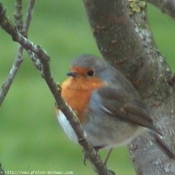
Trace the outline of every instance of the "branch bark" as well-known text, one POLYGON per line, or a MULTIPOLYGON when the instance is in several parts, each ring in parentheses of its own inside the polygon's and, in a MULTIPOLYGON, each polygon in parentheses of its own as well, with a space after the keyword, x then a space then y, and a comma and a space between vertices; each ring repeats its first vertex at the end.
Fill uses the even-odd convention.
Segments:
MULTIPOLYGON (((134 85, 147 105, 150 111, 150 115, 154 120, 164 135, 163 139, 165 139, 166 143, 175 151, 174 137, 175 135, 175 125, 174 118, 175 120, 174 106, 175 100, 174 85, 172 86, 168 83, 172 73, 161 53, 157 50, 147 19, 146 8, 146 4, 142 3, 142 7, 139 3, 139 1, 109 0, 110 1, 102 0, 83 0, 84 4, 92 31, 102 55, 104 58, 122 72, 134 85), (134 8, 132 3, 135 3, 134 8)), ((162 155, 156 148, 143 138, 140 137, 135 139, 130 146, 130 152, 135 168, 137 174, 148 175, 159 174, 163 175, 168 174, 175 174, 175 163, 162 155)))

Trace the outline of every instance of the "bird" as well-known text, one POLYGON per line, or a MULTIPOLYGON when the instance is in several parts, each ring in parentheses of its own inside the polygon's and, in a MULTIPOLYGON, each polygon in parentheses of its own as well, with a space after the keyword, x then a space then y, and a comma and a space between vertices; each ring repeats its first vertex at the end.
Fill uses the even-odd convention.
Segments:
MULTIPOLYGON (((94 148, 97 152, 102 149, 109 149, 109 153, 116 147, 128 144, 131 140, 140 135, 146 136, 150 140, 166 154, 168 158, 175 159, 175 155, 163 141, 161 138, 162 134, 155 126, 146 106, 142 101, 136 89, 126 77, 115 68, 104 60, 95 55, 87 54, 83 54, 71 60, 70 71, 67 73, 68 77, 61 85, 62 90, 61 94, 63 98, 67 103, 76 113, 85 133, 85 136, 87 140, 94 148)), ((56 115, 60 124, 64 131, 72 141, 78 143, 77 137, 69 122, 62 112, 61 112, 56 105, 56 115)), ((105 163, 106 163, 108 158, 106 158, 105 163)))

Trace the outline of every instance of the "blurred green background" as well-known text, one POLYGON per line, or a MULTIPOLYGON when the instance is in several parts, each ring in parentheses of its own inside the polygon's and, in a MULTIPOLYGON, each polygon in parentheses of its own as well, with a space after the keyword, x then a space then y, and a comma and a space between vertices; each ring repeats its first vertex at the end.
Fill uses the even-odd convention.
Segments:
MULTIPOLYGON (((31 61, 25 53, 24 55, 25 59, 3 104, 0 109, 0 162, 2 163, 4 170, 19 170, 30 171, 34 170, 47 171, 72 171, 76 175, 95 175, 89 163, 85 167, 83 164, 83 156, 81 151, 81 147, 71 142, 63 132, 58 123, 54 113, 54 100, 45 83, 31 61)), ((48 53, 51 57, 51 67, 54 78, 61 83, 66 77, 66 73, 68 69, 71 58, 83 53, 90 53, 100 55, 91 33, 82 2, 77 0, 54 0, 50 1, 46 0, 37 0, 33 17, 29 32, 29 37, 33 42, 42 46, 48 53)), ((160 12, 159 10, 151 6, 148 6, 148 15, 155 39, 159 49, 166 58, 173 70, 175 70, 175 24, 173 20, 160 12)), ((16 54, 18 44, 12 42, 10 37, 2 30, 0 30, 0 85, 4 82, 8 74, 16 54)), ((108 167, 116 172, 116 174, 125 175, 135 175, 134 170, 131 163, 127 147, 116 148, 108 162, 108 167)), ((14 1, 1 0, 7 9, 8 16, 13 20, 14 6, 14 1)), ((24 1, 24 10, 26 9, 28 1, 24 1)), ((102 151, 103 159, 107 151, 102 151)))

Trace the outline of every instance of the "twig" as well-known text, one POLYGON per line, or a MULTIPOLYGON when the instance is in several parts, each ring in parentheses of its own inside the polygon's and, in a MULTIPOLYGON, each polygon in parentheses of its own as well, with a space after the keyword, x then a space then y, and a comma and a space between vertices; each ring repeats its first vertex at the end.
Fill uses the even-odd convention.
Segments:
POLYGON ((75 113, 73 111, 66 103, 61 96, 61 88, 54 81, 51 75, 50 67, 49 62, 50 58, 46 51, 41 48, 41 47, 34 44, 19 33, 15 26, 12 24, 6 16, 5 11, 1 3, 0 4, 0 24, 3 29, 9 34, 10 34, 13 40, 21 44, 24 49, 28 51, 29 50, 35 53, 40 61, 43 67, 42 73, 42 77, 44 78, 46 82, 56 101, 59 108, 64 114, 67 118, 70 123, 76 134, 80 144, 84 149, 86 157, 88 158, 94 167, 96 172, 100 175, 114 175, 114 173, 107 169, 105 165, 103 163, 100 158, 96 153, 94 149, 86 140, 84 136, 84 132, 75 113))
MULTIPOLYGON (((17 56, 16 56, 13 64, 9 74, 6 80, 3 84, 0 91, 0 107, 7 94, 14 79, 18 71, 23 60, 22 55, 23 51, 23 47, 21 46, 20 45, 17 52, 17 56)), ((16 11, 15 16, 14 14, 16 24, 19 31, 20 29, 21 33, 25 33, 25 35, 27 35, 28 29, 30 24, 32 12, 34 7, 34 4, 35 0, 32 0, 30 1, 25 22, 24 27, 22 27, 23 24, 21 10, 22 12, 22 2, 21 0, 17 0, 16 3, 16 11)), ((5 11, 3 8, 3 13, 5 13, 5 11)), ((0 19, 1 21, 1 16, 0 19)))
MULTIPOLYGON (((0 107, 7 94, 14 79, 16 75, 23 60, 22 56, 23 50, 23 49, 20 45, 18 49, 17 56, 15 58, 14 62, 12 66, 9 74, 6 80, 3 84, 1 88, 0 95, 0 107)), ((16 11, 14 15, 16 25, 19 31, 22 31, 23 27, 22 14, 22 0, 16 0, 15 8, 16 6, 16 11)))
POLYGON ((2 170, 2 166, 0 162, 0 175, 5 175, 5 173, 3 169, 2 170))
POLYGON ((175 0, 148 0, 149 3, 151 3, 157 7, 164 13, 165 13, 175 19, 175 0))
POLYGON ((18 55, 16 57, 11 69, 9 74, 6 80, 3 84, 0 91, 0 107, 2 103, 6 96, 13 81, 17 73, 22 62, 22 56, 21 58, 22 53, 22 49, 23 50, 21 46, 20 46, 18 50, 18 55))
POLYGON ((23 27, 23 23, 22 16, 23 18, 22 11, 22 0, 16 0, 15 9, 16 10, 14 14, 15 22, 17 27, 19 31, 22 31, 23 27))
MULTIPOLYGON (((30 0, 30 2, 28 8, 26 19, 25 24, 24 22, 24 27, 23 27, 25 31, 29 31, 28 30, 32 16, 33 11, 35 3, 35 0, 30 0)), ((42 66, 40 61, 34 53, 29 50, 27 51, 29 56, 33 62, 36 68, 40 71, 42 71, 42 66)), ((27 37, 27 32, 26 35, 23 35, 27 37)))
POLYGON ((28 8, 25 22, 23 28, 26 32, 28 32, 29 26, 31 21, 34 8, 35 2, 35 0, 30 0, 28 8))

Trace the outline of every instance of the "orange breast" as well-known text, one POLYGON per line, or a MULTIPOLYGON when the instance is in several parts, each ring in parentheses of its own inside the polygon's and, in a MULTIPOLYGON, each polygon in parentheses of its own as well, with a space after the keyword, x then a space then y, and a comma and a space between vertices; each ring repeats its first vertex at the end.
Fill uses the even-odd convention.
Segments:
POLYGON ((88 106, 91 95, 94 89, 101 88, 99 87, 106 85, 97 78, 83 78, 79 77, 77 78, 71 77, 62 83, 62 95, 64 99, 71 107, 71 108, 77 112, 77 115, 80 121, 81 122, 82 122, 84 117, 83 114, 84 111, 87 106, 88 106))

